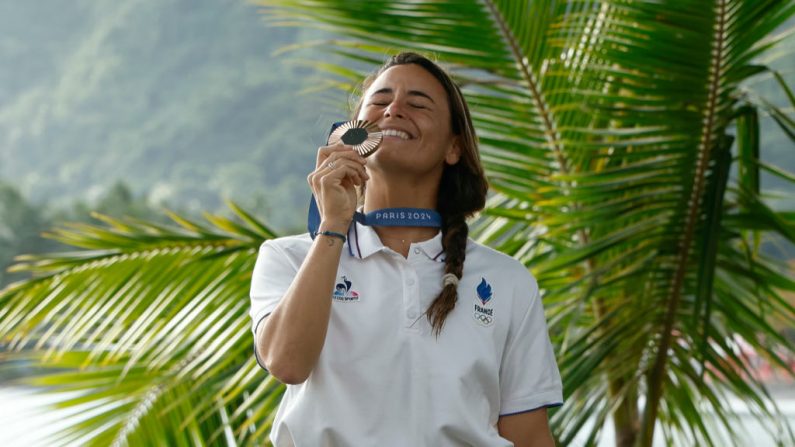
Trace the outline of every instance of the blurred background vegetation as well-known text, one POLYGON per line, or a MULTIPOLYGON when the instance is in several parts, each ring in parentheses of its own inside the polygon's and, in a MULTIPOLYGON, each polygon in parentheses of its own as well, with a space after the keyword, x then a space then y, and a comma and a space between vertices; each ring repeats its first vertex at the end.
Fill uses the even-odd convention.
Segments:
MULTIPOLYGON (((329 124, 347 113, 346 95, 323 84, 310 60, 333 64, 342 58, 312 46, 298 54, 275 53, 286 46, 336 38, 336 34, 307 27, 264 27, 256 6, 241 0, 200 1, 174 0, 114 3, 76 0, 67 7, 55 0, 32 2, 3 2, 0 18, 0 66, 8 68, 0 71, 0 268, 0 287, 14 278, 4 271, 16 253, 40 253, 58 246, 36 236, 58 222, 89 220, 87 209, 116 216, 128 215, 160 219, 162 206, 196 216, 203 211, 224 212, 223 198, 232 198, 266 219, 281 234, 299 231, 303 225, 307 190, 304 179, 329 124)), ((762 116, 760 133, 766 159, 790 172, 795 171, 795 152, 790 141, 769 116, 762 116)), ((781 209, 795 209, 795 185, 763 171, 762 187, 771 194, 771 206, 781 209)), ((784 105, 773 78, 755 79, 749 86, 760 95, 784 105)), ((795 69, 795 57, 777 57, 769 64, 782 72, 791 83, 795 69)), ((782 257, 793 258, 795 250, 781 245, 782 257)))
MULTIPOLYGON (((4 272, 15 254, 42 252, 56 247, 36 237, 41 231, 63 221, 86 221, 89 209, 113 215, 159 218, 163 206, 193 215, 224 210, 223 198, 231 198, 267 217, 270 225, 286 234, 301 229, 307 200, 305 176, 313 164, 315 148, 322 143, 326 128, 345 112, 345 95, 335 94, 336 100, 319 99, 320 94, 301 94, 312 87, 316 70, 273 53, 282 47, 322 37, 317 30, 264 27, 256 6, 240 0, 196 1, 181 0, 106 2, 79 0, 67 3, 45 0, 32 2, 2 2, 0 9, 0 133, 0 287, 12 279, 4 272)), ((304 58, 333 60, 310 49, 304 58)))

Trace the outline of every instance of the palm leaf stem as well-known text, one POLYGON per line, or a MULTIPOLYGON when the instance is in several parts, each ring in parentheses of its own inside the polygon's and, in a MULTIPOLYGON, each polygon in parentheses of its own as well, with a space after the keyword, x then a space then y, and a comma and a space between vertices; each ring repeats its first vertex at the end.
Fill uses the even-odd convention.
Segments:
POLYGON ((681 298, 683 282, 688 269, 688 262, 696 228, 698 223, 700 207, 711 150, 714 143, 713 136, 717 133, 718 107, 724 58, 728 8, 725 0, 717 0, 714 36, 711 55, 712 59, 710 66, 706 105, 697 156, 693 186, 687 204, 689 208, 678 248, 679 252, 675 273, 668 291, 667 308, 660 338, 653 364, 649 372, 647 397, 638 440, 639 447, 651 447, 666 374, 666 366, 673 337, 674 325, 681 298))
POLYGON ((545 129, 544 135, 550 147, 553 151, 560 166, 560 170, 564 173, 568 173, 568 169, 567 162, 563 154, 562 147, 558 133, 555 128, 554 119, 551 115, 551 112, 539 89, 538 83, 533 74, 526 57, 524 55, 515 37, 511 31, 506 21, 492 0, 485 0, 484 2, 488 8, 491 15, 494 21, 498 26, 507 44, 521 74, 530 91, 545 129))

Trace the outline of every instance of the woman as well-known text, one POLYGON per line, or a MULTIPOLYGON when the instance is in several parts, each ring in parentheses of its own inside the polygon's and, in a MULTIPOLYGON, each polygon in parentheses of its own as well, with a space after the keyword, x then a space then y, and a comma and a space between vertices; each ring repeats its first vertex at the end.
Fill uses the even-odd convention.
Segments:
POLYGON ((465 219, 484 207, 487 188, 469 112, 460 90, 437 64, 414 53, 397 54, 364 82, 363 96, 353 116, 378 124, 384 135, 380 149, 365 160, 349 147, 340 144, 318 148, 316 169, 308 176, 321 216, 318 232, 264 242, 252 276, 251 311, 257 359, 273 376, 288 385, 270 435, 275 446, 553 446, 545 408, 562 403, 561 382, 550 344, 536 282, 520 262, 469 240, 465 219), (401 207, 438 211, 442 227, 366 225, 354 221, 359 191, 363 191, 363 212, 401 207))

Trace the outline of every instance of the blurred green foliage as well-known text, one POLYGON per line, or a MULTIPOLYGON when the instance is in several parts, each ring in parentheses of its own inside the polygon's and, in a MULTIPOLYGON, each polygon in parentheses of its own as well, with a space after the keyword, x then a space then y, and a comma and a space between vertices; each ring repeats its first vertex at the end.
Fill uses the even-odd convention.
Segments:
POLYGON ((14 186, 0 182, 0 289, 11 282, 30 276, 19 273, 11 273, 5 270, 13 264, 14 257, 21 254, 53 252, 66 249, 67 246, 51 239, 43 238, 42 234, 63 222, 91 222, 92 212, 114 217, 126 217, 142 219, 154 222, 164 222, 168 220, 162 211, 152 206, 141 196, 136 196, 124 182, 118 182, 113 185, 94 202, 90 203, 80 200, 75 201, 65 208, 51 208, 46 205, 29 202, 14 186))

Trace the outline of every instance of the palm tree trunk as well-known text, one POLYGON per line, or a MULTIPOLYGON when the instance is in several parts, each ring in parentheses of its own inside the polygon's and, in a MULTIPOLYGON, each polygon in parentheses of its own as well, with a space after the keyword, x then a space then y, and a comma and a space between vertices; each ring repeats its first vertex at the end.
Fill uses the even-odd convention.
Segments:
MULTIPOLYGON (((640 426, 637 386, 629 381, 622 372, 614 371, 607 376, 609 398, 611 402, 621 402, 612 413, 613 421, 616 438, 616 447, 633 447, 639 434, 640 426), (624 389, 630 387, 628 391, 624 389)), ((602 300, 596 300, 594 308, 597 318, 601 320, 608 312, 606 305, 602 300)), ((591 258, 587 263, 590 269, 594 269, 594 262, 591 258)))
POLYGON ((621 403, 612 414, 616 438, 616 447, 631 447, 635 444, 640 428, 639 412, 637 401, 637 389, 635 385, 631 385, 631 391, 626 393, 624 398, 619 397, 622 388, 627 386, 627 381, 622 378, 610 380, 609 389, 610 399, 621 399, 621 403))

